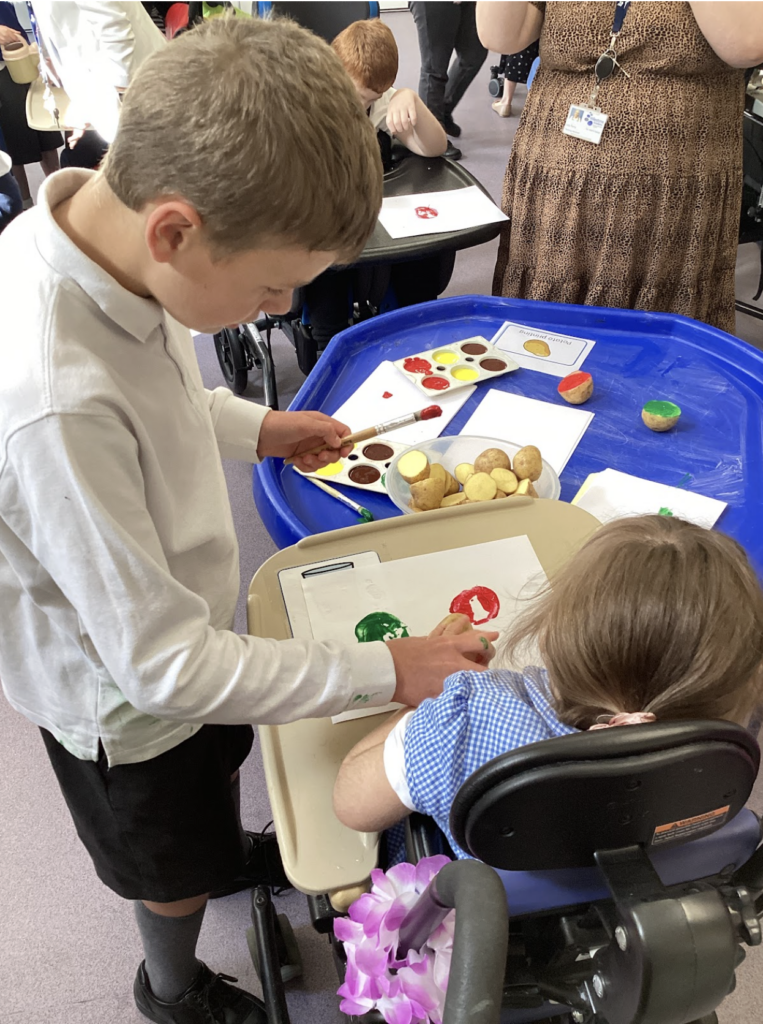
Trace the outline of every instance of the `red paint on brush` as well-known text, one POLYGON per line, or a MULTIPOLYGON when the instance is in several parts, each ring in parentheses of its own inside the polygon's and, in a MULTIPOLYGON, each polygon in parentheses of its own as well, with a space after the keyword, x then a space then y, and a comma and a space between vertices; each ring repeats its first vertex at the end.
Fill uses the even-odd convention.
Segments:
POLYGON ((500 610, 500 602, 496 593, 489 588, 482 586, 477 586, 459 593, 452 601, 449 609, 450 613, 465 614, 473 625, 480 625, 493 619, 497 616, 500 610))
POLYGON ((440 391, 448 389, 450 385, 448 380, 443 377, 433 376, 429 376, 422 379, 422 386, 430 390, 440 391))
POLYGON ((437 405, 433 405, 422 410, 420 418, 423 420, 427 420, 440 417, 442 414, 442 409, 437 405))
POLYGON ((431 369, 431 363, 424 359, 419 357, 411 357, 404 360, 403 369, 410 373, 428 373, 431 369))
POLYGON ((568 375, 558 384, 558 392, 561 393, 578 387, 591 379, 591 374, 583 371, 578 371, 568 375))

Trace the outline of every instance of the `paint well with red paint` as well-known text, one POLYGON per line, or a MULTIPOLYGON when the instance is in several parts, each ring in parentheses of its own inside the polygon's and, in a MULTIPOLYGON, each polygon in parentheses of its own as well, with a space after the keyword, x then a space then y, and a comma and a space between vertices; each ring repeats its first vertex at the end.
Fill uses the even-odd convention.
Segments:
POLYGON ((435 376, 427 376, 422 379, 422 386, 434 391, 442 391, 448 389, 450 385, 449 381, 443 377, 435 376))
POLYGON ((437 418, 442 415, 442 408, 436 405, 433 405, 426 408, 422 411, 420 416, 421 420, 427 420, 437 418))
POLYGON ((500 610, 500 602, 496 593, 489 588, 482 586, 476 586, 458 594, 453 600, 450 605, 449 611, 454 614, 465 614, 473 625, 481 625, 495 618, 500 610))
POLYGON ((577 371, 566 376, 558 385, 558 392, 560 393, 574 389, 591 380, 591 374, 583 371, 577 371))
POLYGON ((411 357, 404 360, 403 367, 407 372, 421 374, 428 373, 431 369, 431 363, 423 358, 417 357, 411 357))

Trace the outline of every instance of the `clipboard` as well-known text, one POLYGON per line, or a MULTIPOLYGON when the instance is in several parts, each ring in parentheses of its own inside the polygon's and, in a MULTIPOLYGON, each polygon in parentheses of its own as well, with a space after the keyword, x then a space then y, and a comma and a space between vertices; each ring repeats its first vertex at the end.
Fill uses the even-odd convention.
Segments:
MULTIPOLYGON (((486 502, 388 519, 311 536, 273 555, 259 568, 249 587, 247 603, 249 633, 283 640, 293 635, 278 577, 283 571, 357 556, 359 551, 375 553, 381 561, 467 546, 473 543, 527 534, 547 576, 551 577, 601 525, 587 511, 557 500, 519 498, 506 502, 486 502)), ((310 719, 284 725, 258 727, 266 781, 285 871, 295 888, 309 895, 328 894, 337 910, 365 884, 377 862, 379 834, 356 832, 341 824, 333 813, 332 796, 338 768, 349 750, 381 720, 379 716, 332 724, 330 719, 310 719)))

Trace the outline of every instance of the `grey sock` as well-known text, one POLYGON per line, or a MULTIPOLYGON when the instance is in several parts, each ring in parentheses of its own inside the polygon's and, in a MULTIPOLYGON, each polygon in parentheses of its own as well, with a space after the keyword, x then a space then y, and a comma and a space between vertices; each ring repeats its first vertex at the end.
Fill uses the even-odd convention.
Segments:
POLYGON ((201 965, 195 955, 196 946, 204 916, 206 905, 190 915, 179 917, 169 917, 157 914, 148 909, 142 902, 136 900, 134 907, 145 955, 146 971, 153 994, 160 1000, 174 1003, 193 982, 201 965))
POLYGON ((251 852, 252 844, 251 840, 244 829, 241 820, 240 807, 241 801, 240 774, 237 774, 235 779, 231 783, 231 794, 236 811, 238 828, 243 852, 247 861, 251 852))

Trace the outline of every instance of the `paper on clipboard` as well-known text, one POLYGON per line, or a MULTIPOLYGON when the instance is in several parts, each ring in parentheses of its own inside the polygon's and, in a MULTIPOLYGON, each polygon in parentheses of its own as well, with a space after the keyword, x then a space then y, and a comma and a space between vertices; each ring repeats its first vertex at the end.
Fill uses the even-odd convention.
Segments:
POLYGON ((323 574, 360 568, 379 563, 380 559, 376 551, 368 551, 306 564, 281 570, 277 573, 292 636, 299 639, 314 639, 308 611, 304 596, 303 581, 323 574))

